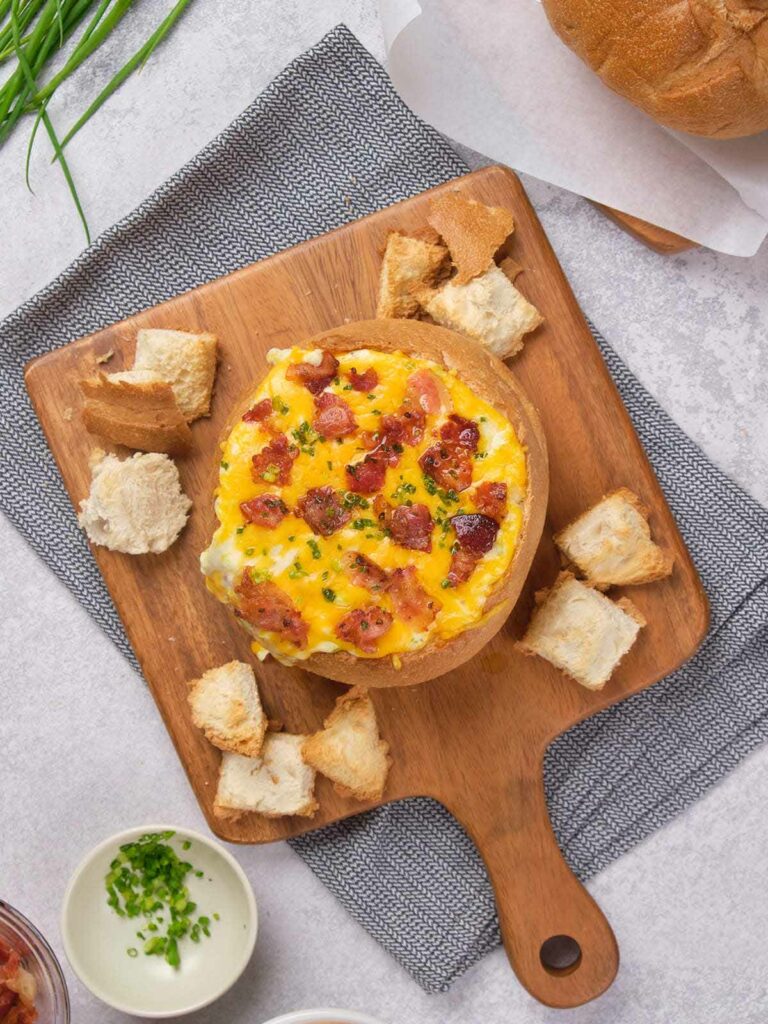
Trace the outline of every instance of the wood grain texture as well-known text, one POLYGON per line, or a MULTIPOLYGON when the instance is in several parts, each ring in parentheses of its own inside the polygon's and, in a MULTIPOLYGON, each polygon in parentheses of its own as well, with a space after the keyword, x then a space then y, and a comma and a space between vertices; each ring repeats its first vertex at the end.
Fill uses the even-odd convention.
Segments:
MULTIPOLYGON (((576 1006, 600 994, 611 982, 619 965, 616 944, 605 918, 565 865, 550 827, 543 790, 542 759, 549 741, 574 723, 664 677, 692 654, 705 634, 709 613, 701 585, 655 478, 572 293, 518 179, 506 169, 491 166, 457 182, 472 198, 513 209, 517 226, 511 254, 526 268, 516 283, 547 318, 514 363, 515 374, 538 409, 549 447, 551 500, 542 539, 522 596, 502 630, 471 662, 440 678, 418 686, 377 690, 372 698, 395 759, 384 800, 425 794, 442 802, 465 825, 484 859, 496 893, 504 943, 518 977, 533 995, 551 1006, 576 1006), (620 486, 633 488, 650 508, 653 533, 675 556, 675 572, 665 581, 631 589, 631 596, 649 624, 604 691, 585 691, 541 659, 521 657, 514 648, 530 614, 534 591, 551 583, 559 567, 552 534, 607 492, 620 486), (554 934, 571 934, 581 946, 582 958, 575 970, 551 974, 538 959, 542 942, 554 934)), ((265 842, 292 836, 370 807, 339 797, 324 778, 317 781, 321 809, 314 820, 269 820, 250 815, 236 823, 218 821, 212 814, 219 755, 193 726, 186 701, 186 681, 233 657, 252 662, 246 635, 203 586, 197 559, 209 540, 211 462, 217 460, 217 442, 235 401, 264 370, 266 349, 298 341, 341 323, 373 315, 381 251, 389 229, 414 229, 425 224, 430 193, 426 193, 166 302, 37 360, 27 370, 27 387, 74 503, 89 491, 88 454, 94 443, 70 409, 79 410, 78 380, 93 373, 98 355, 115 349, 108 371, 130 366, 138 327, 165 327, 217 333, 223 349, 211 418, 194 425, 195 450, 179 464, 184 487, 196 506, 181 539, 164 555, 132 558, 97 548, 94 552, 175 746, 214 833, 232 842, 265 842)), ((266 708, 292 732, 318 729, 343 686, 270 662, 255 665, 266 708)))
POLYGON ((594 201, 593 205, 621 228, 639 241, 660 254, 673 255, 696 247, 697 243, 683 236, 653 224, 633 215, 622 212, 598 202, 594 201))

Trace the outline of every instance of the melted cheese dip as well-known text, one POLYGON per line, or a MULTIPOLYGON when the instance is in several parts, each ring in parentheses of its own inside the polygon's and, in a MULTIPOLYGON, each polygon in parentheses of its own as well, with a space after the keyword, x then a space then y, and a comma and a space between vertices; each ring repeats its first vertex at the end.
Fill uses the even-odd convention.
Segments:
POLYGON ((254 481, 251 458, 272 440, 262 423, 238 421, 222 446, 220 476, 214 504, 219 526, 200 562, 209 589, 222 602, 237 605, 236 585, 247 569, 256 581, 271 580, 289 595, 309 627, 308 644, 300 650, 286 638, 245 625, 256 638, 253 650, 262 658, 269 652, 287 664, 319 653, 346 650, 359 657, 397 656, 434 642, 446 641, 480 621, 489 594, 508 569, 519 540, 527 482, 525 450, 506 417, 472 392, 456 374, 430 361, 400 353, 362 349, 335 355, 339 362, 338 375, 327 389, 343 398, 355 415, 359 430, 344 439, 314 440, 304 424, 311 424, 315 413, 314 396, 299 382, 286 380, 286 367, 292 363, 320 361, 321 353, 296 348, 269 351, 270 371, 252 396, 251 406, 269 397, 274 403, 269 425, 300 447, 288 485, 281 488, 264 481, 254 481), (382 415, 398 413, 409 375, 426 368, 441 380, 449 394, 453 408, 427 418, 423 441, 416 447, 405 446, 398 466, 388 468, 381 494, 394 505, 406 502, 426 504, 435 522, 431 553, 409 550, 394 543, 378 525, 372 507, 373 497, 351 496, 355 500, 350 521, 330 537, 317 536, 302 519, 290 514, 271 530, 245 522, 239 504, 265 492, 278 493, 290 510, 310 488, 330 485, 346 494, 345 466, 364 457, 358 432, 376 431, 382 415), (458 513, 475 511, 471 497, 474 486, 484 481, 506 483, 509 504, 492 549, 482 556, 468 582, 450 588, 445 583, 455 536, 448 519, 458 513), (386 593, 375 595, 352 583, 339 559, 346 550, 360 552, 388 571, 413 564, 424 589, 442 605, 429 630, 419 632, 397 617, 386 593), (450 411, 478 423, 481 438, 473 460, 472 485, 457 495, 435 487, 419 467, 418 459, 431 444, 450 411), (379 641, 376 654, 367 654, 336 636, 335 627, 351 610, 375 603, 393 614, 393 625, 379 641), (352 367, 360 374, 373 367, 379 382, 370 394, 349 388, 348 379, 352 367))

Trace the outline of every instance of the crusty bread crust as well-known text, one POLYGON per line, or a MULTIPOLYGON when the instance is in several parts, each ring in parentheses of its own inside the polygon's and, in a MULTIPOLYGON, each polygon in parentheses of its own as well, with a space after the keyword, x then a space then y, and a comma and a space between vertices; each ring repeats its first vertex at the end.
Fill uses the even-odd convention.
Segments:
POLYGON ((460 189, 442 193, 430 202, 429 223, 442 237, 448 247, 457 272, 453 280, 455 284, 462 285, 483 273, 492 265, 496 253, 514 230, 514 218, 510 211, 502 207, 491 207, 465 196, 460 189))
POLYGON ((178 407, 170 384, 159 381, 137 381, 115 380, 101 372, 95 377, 80 381, 80 387, 85 399, 81 417, 87 430, 113 443, 142 451, 178 455, 186 453, 192 445, 192 437, 190 428, 178 407))
MULTIPOLYGON (((301 341, 302 347, 346 351, 364 347, 386 351, 401 351, 419 356, 458 372, 465 384, 506 416, 512 424, 527 454, 528 488, 523 508, 523 524, 519 542, 508 570, 488 596, 481 621, 443 644, 429 643, 423 648, 399 655, 399 668, 388 658, 359 658, 345 651, 314 654, 297 664, 303 669, 341 682, 369 687, 403 686, 423 682, 453 670, 476 654, 498 632, 514 606, 525 581, 543 529, 548 499, 549 477, 546 441, 536 410, 509 369, 501 361, 479 345, 452 331, 415 320, 370 320, 343 325, 301 341)), ((248 407, 253 386, 235 408, 222 436, 223 441, 248 407)), ((218 480, 218 459, 213 469, 212 494, 218 480)))
POLYGON ((725 138, 754 135, 768 128, 768 9, 752 0, 644 0, 641 6, 636 0, 543 0, 548 19, 562 40, 611 87, 665 126, 698 135, 725 138))

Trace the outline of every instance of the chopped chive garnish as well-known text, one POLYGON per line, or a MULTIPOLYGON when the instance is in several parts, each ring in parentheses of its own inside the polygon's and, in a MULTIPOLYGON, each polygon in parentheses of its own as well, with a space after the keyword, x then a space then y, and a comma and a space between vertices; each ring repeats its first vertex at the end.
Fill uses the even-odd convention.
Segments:
POLYGON ((313 559, 318 560, 322 558, 322 553, 319 545, 317 541, 313 539, 309 539, 306 543, 310 549, 313 559))
POLYGON ((336 598, 336 594, 334 590, 330 588, 323 588, 322 593, 325 600, 331 603, 335 602, 336 598))
POLYGON ((290 407, 279 397, 276 396, 272 398, 272 402, 273 410, 283 415, 287 414, 290 410, 290 407))
MULTIPOLYGON (((146 834, 136 841, 122 845, 105 878, 105 885, 108 895, 107 903, 121 916, 130 918, 143 916, 147 924, 135 933, 142 942, 145 955, 162 956, 171 967, 179 967, 181 960, 178 943, 199 925, 205 935, 209 935, 210 919, 202 915, 195 925, 190 916, 197 911, 197 904, 191 899, 185 880, 190 872, 202 877, 203 871, 195 871, 190 863, 181 859, 167 842, 174 834, 173 830, 161 833, 146 834), (161 909, 166 916, 157 915, 161 909)), ((138 955, 136 947, 128 947, 127 952, 132 958, 138 955)), ((191 841, 183 841, 181 845, 185 851, 191 847, 191 841)))
POLYGON ((222 469, 224 470, 228 470, 229 468, 229 463, 223 460, 222 460, 220 464, 222 469))

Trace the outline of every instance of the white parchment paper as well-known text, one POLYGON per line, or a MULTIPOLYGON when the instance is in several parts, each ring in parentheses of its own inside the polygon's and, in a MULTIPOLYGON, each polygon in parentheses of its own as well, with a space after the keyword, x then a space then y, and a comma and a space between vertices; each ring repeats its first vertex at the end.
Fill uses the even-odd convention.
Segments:
POLYGON ((553 33, 538 0, 381 0, 390 74, 402 97, 419 115, 451 138, 514 168, 669 229, 716 250, 745 257, 754 254, 768 232, 768 133, 745 140, 704 140, 667 131, 627 101, 610 91, 553 33))

